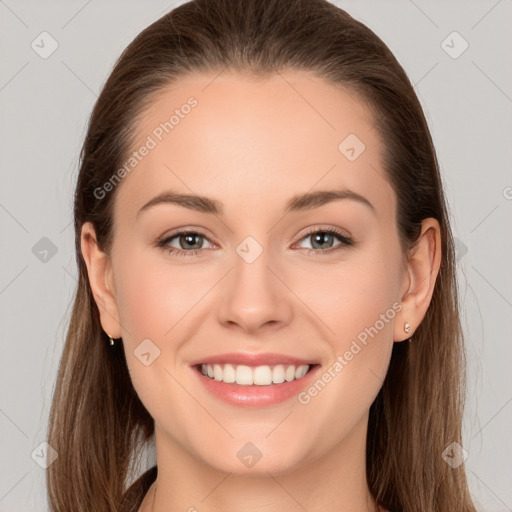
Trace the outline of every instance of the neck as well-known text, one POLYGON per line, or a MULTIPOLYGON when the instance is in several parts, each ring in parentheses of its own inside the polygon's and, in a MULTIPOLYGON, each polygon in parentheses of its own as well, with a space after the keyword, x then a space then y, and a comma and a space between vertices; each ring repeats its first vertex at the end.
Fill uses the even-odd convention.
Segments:
POLYGON ((366 424, 363 428, 354 428, 350 435, 326 454, 285 472, 273 473, 261 467, 258 473, 252 471, 251 475, 220 471, 193 456, 159 430, 155 431, 158 466, 158 475, 156 481, 147 493, 139 512, 167 512, 177 510, 192 512, 216 512, 224 510, 243 510, 247 512, 279 512, 286 510, 301 512, 378 512, 367 486, 365 464, 366 424))

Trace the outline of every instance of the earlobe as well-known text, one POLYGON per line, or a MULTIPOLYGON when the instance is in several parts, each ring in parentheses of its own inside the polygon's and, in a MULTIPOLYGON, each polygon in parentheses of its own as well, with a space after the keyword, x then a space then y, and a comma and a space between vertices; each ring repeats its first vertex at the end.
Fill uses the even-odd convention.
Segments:
POLYGON ((113 279, 111 263, 109 256, 99 248, 94 227, 91 222, 87 222, 82 226, 81 237, 81 250, 87 269, 90 286, 100 314, 100 320, 104 331, 113 338, 121 338, 121 329, 113 279))
POLYGON ((430 304, 441 263, 441 233, 438 221, 432 218, 423 219, 421 232, 418 241, 408 255, 406 278, 409 285, 401 298, 402 310, 395 326, 394 341, 403 341, 411 338, 423 319, 430 304), (409 324, 408 334, 405 324, 409 324))

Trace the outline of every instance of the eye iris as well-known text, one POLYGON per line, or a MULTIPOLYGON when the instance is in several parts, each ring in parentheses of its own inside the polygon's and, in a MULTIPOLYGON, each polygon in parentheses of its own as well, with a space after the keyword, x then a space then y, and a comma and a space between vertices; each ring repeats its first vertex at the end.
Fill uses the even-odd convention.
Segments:
MULTIPOLYGON (((312 236, 314 241, 312 245, 315 249, 316 247, 314 246, 318 243, 320 243, 325 242, 325 238, 330 236, 332 240, 332 235, 328 233, 324 232, 319 232, 313 235, 312 236)), ((317 248, 325 248, 326 246, 324 245, 319 247, 317 248)), ((332 247, 332 241, 331 239, 331 243, 328 247, 332 247)))
POLYGON ((200 241, 194 243, 194 240, 200 239, 201 237, 200 235, 196 234, 186 234, 180 236, 180 244, 182 247, 196 249, 200 249, 201 243, 200 241), (187 247, 186 243, 187 244, 191 244, 192 246, 196 245, 196 247, 187 247))

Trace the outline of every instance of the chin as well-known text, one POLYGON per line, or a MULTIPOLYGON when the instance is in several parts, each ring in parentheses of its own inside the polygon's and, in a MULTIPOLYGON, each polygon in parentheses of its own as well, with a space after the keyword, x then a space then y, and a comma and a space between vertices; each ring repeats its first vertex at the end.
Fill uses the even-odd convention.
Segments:
POLYGON ((229 473, 242 476, 267 477, 269 473, 275 476, 290 473, 304 463, 304 450, 299 451, 293 451, 290 446, 277 446, 262 437, 262 442, 240 441, 230 440, 229 446, 218 446, 219 450, 209 454, 202 453, 198 453, 201 459, 208 465, 220 472, 229 473))

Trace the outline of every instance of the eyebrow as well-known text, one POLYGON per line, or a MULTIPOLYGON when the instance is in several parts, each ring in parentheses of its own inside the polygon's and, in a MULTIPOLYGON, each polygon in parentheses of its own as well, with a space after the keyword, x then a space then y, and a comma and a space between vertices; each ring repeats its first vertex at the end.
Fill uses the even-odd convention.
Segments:
MULTIPOLYGON (((375 213, 375 208, 371 202, 363 196, 349 189, 336 189, 334 190, 323 190, 294 195, 287 203, 283 213, 305 211, 315 209, 336 200, 340 200, 347 199, 355 201, 366 206, 375 213)), ((210 214, 219 215, 223 215, 223 203, 218 200, 204 196, 188 194, 177 193, 173 191, 166 191, 154 197, 142 206, 137 214, 137 218, 140 213, 150 208, 160 204, 171 204, 178 205, 193 210, 210 214)))

